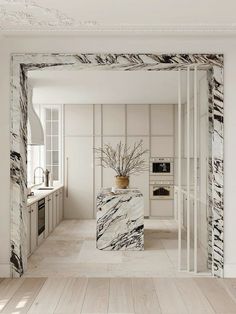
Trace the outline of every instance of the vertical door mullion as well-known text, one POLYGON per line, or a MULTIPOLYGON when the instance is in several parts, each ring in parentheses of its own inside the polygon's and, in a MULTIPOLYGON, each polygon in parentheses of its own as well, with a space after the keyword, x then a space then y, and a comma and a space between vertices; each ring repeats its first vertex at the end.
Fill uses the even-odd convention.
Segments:
POLYGON ((182 173, 181 164, 181 149, 182 139, 181 141, 182 133, 182 129, 181 124, 182 126, 181 115, 181 69, 179 69, 178 72, 178 188, 177 199, 178 227, 178 268, 180 272, 181 270, 181 245, 182 237, 181 230, 182 226, 181 207, 181 196, 182 192, 181 185, 181 171, 182 173))
POLYGON ((187 181, 187 230, 187 271, 190 271, 190 68, 188 65, 187 70, 187 132, 186 137, 187 135, 186 141, 187 141, 186 145, 187 151, 187 181))
POLYGON ((197 134, 198 130, 198 88, 197 84, 198 72, 197 66, 195 66, 194 69, 194 272, 197 272, 197 242, 198 232, 197 228, 198 224, 198 216, 197 218, 198 212, 198 203, 197 182, 198 178, 197 175, 198 168, 197 170, 198 150, 198 138, 197 134))

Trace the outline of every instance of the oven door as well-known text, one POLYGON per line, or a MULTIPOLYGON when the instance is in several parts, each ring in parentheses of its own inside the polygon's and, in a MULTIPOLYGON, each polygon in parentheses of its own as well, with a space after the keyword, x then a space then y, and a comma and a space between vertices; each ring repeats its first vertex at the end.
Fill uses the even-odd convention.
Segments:
POLYGON ((173 185, 157 184, 155 184, 150 186, 150 199, 159 199, 163 200, 164 199, 168 200, 173 199, 173 185))
POLYGON ((43 200, 38 201, 38 236, 39 236, 44 232, 45 228, 45 199, 41 199, 43 200))

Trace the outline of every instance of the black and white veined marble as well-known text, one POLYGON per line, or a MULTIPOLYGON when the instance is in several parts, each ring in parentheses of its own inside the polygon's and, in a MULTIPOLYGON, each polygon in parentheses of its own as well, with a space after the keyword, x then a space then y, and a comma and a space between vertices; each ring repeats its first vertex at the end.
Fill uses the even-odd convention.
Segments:
POLYGON ((185 70, 187 66, 197 66, 200 68, 205 68, 208 72, 209 100, 209 142, 211 154, 209 157, 209 174, 210 184, 208 193, 209 199, 209 232, 209 262, 214 276, 223 277, 224 255, 224 245, 223 241, 224 221, 223 216, 224 204, 223 177, 224 173, 223 160, 223 135, 224 117, 223 113, 224 109, 223 102, 223 54, 156 54, 152 53, 122 54, 60 54, 56 53, 52 54, 39 54, 12 54, 11 71, 12 75, 11 80, 11 150, 10 154, 11 166, 11 254, 12 276, 16 277, 21 276, 26 268, 27 262, 26 222, 27 220, 26 205, 27 201, 26 196, 26 186, 27 182, 26 178, 27 138, 27 70, 42 70, 50 68, 54 70, 68 70, 77 69, 86 70, 91 69, 95 70, 146 71, 168 71, 181 69, 185 70))
POLYGON ((101 250, 144 250, 144 201, 142 193, 138 190, 131 190, 127 189, 127 190, 113 192, 106 190, 102 190, 97 197, 97 222, 96 243, 96 247, 101 250))

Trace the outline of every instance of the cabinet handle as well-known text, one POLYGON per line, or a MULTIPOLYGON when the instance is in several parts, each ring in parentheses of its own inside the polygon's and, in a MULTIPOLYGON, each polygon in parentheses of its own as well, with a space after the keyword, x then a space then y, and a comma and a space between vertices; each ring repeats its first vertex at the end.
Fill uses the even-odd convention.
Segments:
POLYGON ((66 161, 66 196, 68 199, 68 171, 69 163, 69 159, 67 156, 66 161))

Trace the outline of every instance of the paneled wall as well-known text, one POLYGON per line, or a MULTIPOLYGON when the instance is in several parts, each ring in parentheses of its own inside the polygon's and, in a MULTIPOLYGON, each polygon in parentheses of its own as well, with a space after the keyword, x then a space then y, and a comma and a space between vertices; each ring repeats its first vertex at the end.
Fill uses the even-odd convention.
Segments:
MULTIPOLYGON (((100 147, 106 144, 116 145, 120 140, 124 143, 131 145, 142 139, 144 145, 149 151, 146 157, 149 165, 149 157, 174 157, 174 105, 117 105, 64 105, 65 129, 65 182, 66 187, 65 208, 65 218, 90 218, 95 217, 96 211, 96 195, 102 187, 110 187, 114 186, 115 178, 115 172, 110 169, 104 169, 98 166, 98 162, 95 157, 94 147, 100 147)), ((169 217, 163 208, 150 211, 149 188, 149 171, 146 171, 138 175, 132 175, 130 179, 130 187, 136 187, 140 189, 144 195, 145 205, 145 216, 169 217)))

